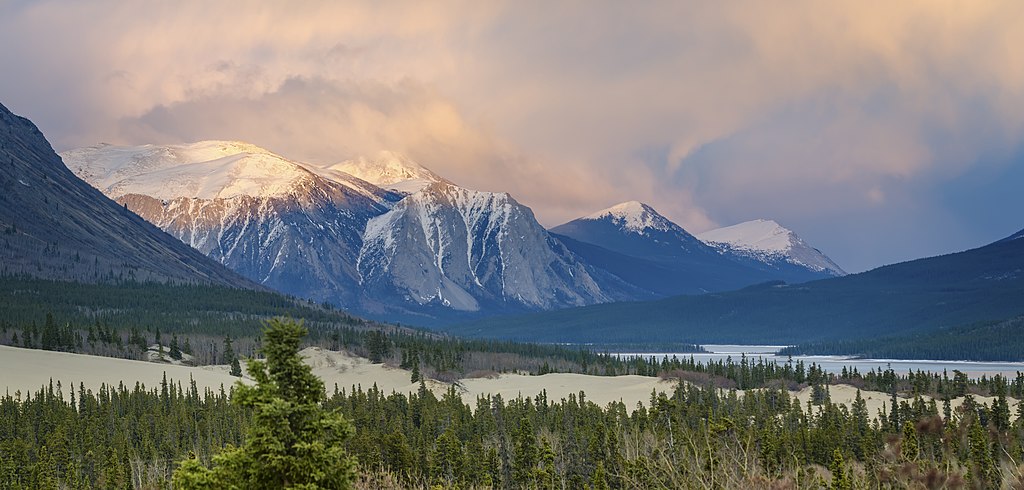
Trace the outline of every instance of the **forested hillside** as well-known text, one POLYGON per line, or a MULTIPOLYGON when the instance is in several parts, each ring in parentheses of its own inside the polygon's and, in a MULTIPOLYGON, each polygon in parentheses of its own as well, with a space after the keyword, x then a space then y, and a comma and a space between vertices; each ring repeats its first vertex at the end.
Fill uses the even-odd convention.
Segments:
POLYGON ((776 343, 781 344, 860 339, 926 331, 984 321, 996 321, 1024 314, 1024 240, 1004 240, 973 250, 882 267, 864 273, 794 285, 770 283, 726 293, 675 297, 657 301, 607 304, 514 317, 496 318, 451 327, 448 331, 461 335, 555 342, 652 342, 668 340, 702 343, 776 343))
MULTIPOLYGON (((326 306, 269 292, 212 286, 129 282, 87 284, 21 277, 0 277, 0 297, 4 298, 4 317, 0 319, 0 344, 137 359, 153 344, 163 345, 170 355, 177 352, 191 354, 199 364, 230 363, 224 355, 228 338, 239 356, 254 356, 260 344, 263 321, 277 317, 302 318, 310 333, 306 343, 336 350, 346 350, 374 361, 410 369, 415 365, 422 370, 424 376, 452 380, 477 371, 574 372, 607 375, 654 372, 647 360, 633 361, 595 352, 586 346, 560 346, 477 339, 462 339, 427 331, 363 320, 326 306)), ((647 347, 678 352, 697 352, 699 347, 691 344, 671 343, 647 347)))
POLYGON ((802 344, 783 349, 779 355, 845 355, 881 359, 919 359, 997 361, 1024 361, 1024 317, 1018 317, 1004 321, 981 322, 929 332, 877 339, 843 340, 802 344))

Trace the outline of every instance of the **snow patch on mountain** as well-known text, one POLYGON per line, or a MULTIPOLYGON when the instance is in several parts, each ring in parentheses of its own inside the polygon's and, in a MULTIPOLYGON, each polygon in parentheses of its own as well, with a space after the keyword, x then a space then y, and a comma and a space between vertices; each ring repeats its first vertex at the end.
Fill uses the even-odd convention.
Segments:
POLYGON ((229 199, 244 196, 269 198, 290 196, 303 193, 318 185, 317 175, 387 207, 398 198, 360 179, 336 170, 322 169, 290 160, 252 144, 233 141, 202 141, 196 143, 176 145, 117 146, 105 144, 68 151, 61 154, 67 166, 79 176, 109 196, 116 199, 127 194, 139 194, 167 201, 182 197, 197 199, 229 199))
POLYGON ((729 244, 736 248, 774 253, 787 253, 792 247, 795 234, 772 220, 758 219, 709 231, 698 235, 700 239, 706 242, 723 243, 729 244))
POLYGON ((679 227, 662 216, 649 206, 638 201, 627 201, 584 217, 583 220, 595 220, 610 219, 624 229, 635 233, 642 234, 647 230, 668 231, 679 227))
POLYGON ((447 181, 433 172, 417 163, 405 155, 391 151, 382 151, 372 158, 360 157, 330 166, 328 169, 343 172, 378 186, 407 194, 411 194, 419 191, 433 183, 447 181))
POLYGON ((138 193, 161 199, 192 197, 204 199, 229 198, 243 195, 256 196, 274 196, 287 194, 295 187, 296 183, 312 175, 309 171, 297 164, 256 146, 237 142, 205 141, 186 145, 120 147, 109 145, 102 145, 69 151, 62 154, 66 164, 77 174, 107 194, 115 197, 130 193, 138 193))
POLYGON ((795 233, 772 220, 759 219, 713 230, 697 235, 698 239, 725 252, 733 253, 766 262, 782 261, 801 266, 816 271, 838 276, 847 274, 841 268, 825 255, 805 242, 795 233))

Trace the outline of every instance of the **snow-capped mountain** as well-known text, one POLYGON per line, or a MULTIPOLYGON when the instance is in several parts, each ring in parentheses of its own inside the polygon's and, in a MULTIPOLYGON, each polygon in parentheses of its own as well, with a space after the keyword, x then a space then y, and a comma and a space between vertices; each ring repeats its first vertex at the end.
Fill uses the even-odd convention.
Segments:
POLYGON ((627 255, 647 258, 654 257, 674 257, 711 252, 706 245, 681 227, 666 218, 646 204, 636 201, 628 201, 555 227, 550 231, 583 242, 596 244, 613 251, 627 255))
POLYGON ((181 240, 244 275, 270 287, 295 295, 333 303, 375 317, 426 320, 451 315, 554 308, 633 298, 634 288, 612 275, 587 265, 539 225, 530 210, 507 195, 463 189, 398 153, 383 152, 373 159, 361 158, 326 167, 295 162, 258 147, 238 142, 209 141, 185 145, 122 147, 102 145, 63 153, 69 167, 103 192, 181 240))
POLYGON ((773 279, 770 275, 726 257, 644 203, 628 201, 552 228, 551 232, 572 250, 589 262, 650 293, 654 297, 681 294, 692 294, 733 289, 773 279))
POLYGON ((825 277, 846 275, 844 271, 828 257, 815 248, 809 245, 795 233, 771 220, 759 219, 709 231, 698 235, 699 239, 716 248, 726 255, 730 255, 743 259, 748 259, 774 267, 789 267, 794 266, 825 277))
POLYGON ((389 151, 380 151, 376 157, 370 158, 361 157, 336 164, 327 168, 330 170, 353 176, 381 187, 406 194, 412 194, 433 183, 448 181, 400 153, 389 151))
POLYGON ((355 265, 362 242, 362 232, 370 218, 386 212, 400 196, 350 176, 330 174, 330 178, 320 175, 316 169, 284 158, 256 146, 236 142, 209 141, 186 145, 122 147, 102 145, 65 152, 62 156, 70 169, 112 198, 170 234, 252 280, 290 294, 354 306, 359 300, 358 275, 355 265))
POLYGON ((463 311, 476 311, 486 308, 548 309, 589 304, 617 299, 615 286, 610 288, 597 271, 583 263, 537 223, 532 211, 506 194, 469 190, 441 180, 401 200, 391 211, 370 221, 367 226, 357 268, 368 291, 399 295, 402 300, 425 306, 441 306, 463 311))
POLYGON ((800 282, 843 274, 842 270, 821 253, 807 245, 789 230, 767 229, 750 224, 707 234, 717 240, 696 237, 649 206, 636 201, 628 201, 555 227, 551 231, 576 253, 595 265, 605 269, 626 281, 660 296, 730 290, 768 281, 800 282), (735 239, 737 244, 723 243, 726 238, 735 239))

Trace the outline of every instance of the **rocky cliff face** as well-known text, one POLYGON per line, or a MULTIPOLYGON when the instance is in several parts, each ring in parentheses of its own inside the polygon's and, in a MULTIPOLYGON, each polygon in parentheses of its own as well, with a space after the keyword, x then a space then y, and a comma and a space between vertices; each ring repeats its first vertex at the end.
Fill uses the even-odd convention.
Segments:
POLYGON ((622 287, 583 262, 539 225, 530 210, 505 194, 467 190, 446 182, 436 182, 401 200, 390 212, 369 221, 357 266, 364 285, 375 296, 415 305, 440 306, 462 311, 478 311, 482 309, 548 309, 589 304, 621 298, 622 287))

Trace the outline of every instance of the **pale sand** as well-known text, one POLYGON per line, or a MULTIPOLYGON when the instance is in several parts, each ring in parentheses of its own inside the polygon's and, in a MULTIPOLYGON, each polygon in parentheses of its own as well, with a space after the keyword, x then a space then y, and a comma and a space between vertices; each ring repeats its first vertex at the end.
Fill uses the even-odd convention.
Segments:
POLYGON ((41 387, 49 385, 52 379, 54 387, 60 382, 64 393, 68 395, 73 385, 76 391, 82 383, 87 389, 98 390, 102 383, 116 388, 122 381, 127 388, 132 389, 138 381, 148 388, 159 387, 165 372, 168 379, 187 387, 191 376, 201 393, 207 388, 219 390, 221 386, 228 388, 238 379, 229 375, 227 370, 208 370, 189 366, 164 364, 86 355, 0 346, 0 391, 13 395, 19 391, 23 394, 36 393, 41 387))
MULTIPOLYGON (((879 411, 884 409, 888 413, 891 408, 891 395, 875 391, 861 391, 861 397, 865 400, 869 415, 873 417, 878 415, 879 411)), ((833 403, 851 406, 856 397, 857 388, 849 385, 831 385, 829 389, 829 395, 833 403)), ((791 393, 800 400, 803 409, 812 395, 812 387, 807 387, 800 391, 791 393)), ((991 407, 996 397, 974 396, 975 401, 979 404, 986 404, 991 407)), ((1019 402, 1008 396, 1007 401, 1010 408, 1011 419, 1016 420, 1016 407, 1019 402)), ((964 401, 963 397, 950 400, 950 405, 954 412, 964 401)), ((898 401, 912 403, 914 398, 898 396, 898 401)), ((943 409, 942 400, 936 400, 937 406, 941 415, 943 409)), ((930 402, 931 397, 923 397, 926 403, 930 402)))
POLYGON ((463 400, 472 405, 478 395, 489 394, 499 394, 506 400, 518 397, 535 397, 545 389, 548 401, 555 402, 568 398, 571 393, 578 397, 580 391, 584 391, 586 399, 604 407, 612 401, 622 401, 630 411, 635 408, 638 402, 648 405, 653 391, 672 393, 677 382, 662 380, 658 378, 634 375, 609 377, 561 373, 552 373, 539 376, 533 376, 518 374, 505 374, 495 378, 482 378, 464 379, 459 382, 465 390, 463 400))
MULTIPOLYGON (((130 389, 139 381, 149 388, 158 387, 165 373, 168 379, 187 387, 192 378, 199 390, 228 388, 239 379, 228 375, 228 366, 209 366, 195 367, 0 346, 0 393, 35 392, 52 381, 55 387, 59 380, 66 395, 73 385, 76 390, 81 382, 94 392, 104 383, 115 387, 122 382, 130 389)), ((556 402, 583 391, 587 399, 603 406, 613 401, 622 401, 630 411, 640 403, 648 405, 652 391, 671 393, 677 382, 637 375, 609 377, 575 374, 553 373, 540 376, 505 374, 496 377, 462 379, 455 386, 464 402, 474 406, 478 396, 499 394, 507 400, 519 397, 535 397, 545 389, 549 401, 556 402)), ((386 394, 396 392, 405 394, 417 391, 420 383, 412 383, 410 371, 371 363, 366 359, 349 354, 310 347, 301 352, 315 374, 323 380, 328 393, 333 393, 335 386, 350 393, 354 386, 367 390, 373 385, 386 394)), ((880 392, 862 391, 871 417, 890 402, 889 395, 880 392)), ((855 398, 856 389, 847 385, 836 385, 829 388, 832 401, 849 406, 855 398)), ((442 396, 451 385, 431 380, 426 385, 436 396, 442 396)), ((811 388, 793 393, 805 407, 811 395, 811 388)), ((975 397, 977 402, 991 405, 993 397, 975 397)), ((1010 399, 1011 413, 1015 413, 1017 401, 1010 399)), ((962 403, 962 398, 951 402, 954 408, 962 403)), ((251 382, 246 376, 242 381, 251 382)))

